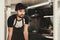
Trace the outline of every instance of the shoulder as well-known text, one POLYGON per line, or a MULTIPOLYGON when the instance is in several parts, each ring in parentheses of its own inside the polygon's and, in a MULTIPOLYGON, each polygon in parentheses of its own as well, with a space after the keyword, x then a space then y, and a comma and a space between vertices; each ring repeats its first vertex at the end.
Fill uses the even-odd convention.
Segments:
POLYGON ((15 18, 16 16, 16 14, 14 14, 8 17, 13 18, 11 17, 15 18))
POLYGON ((9 19, 15 19, 16 18, 16 14, 9 16, 8 20, 9 19))
POLYGON ((9 17, 7 21, 9 22, 13 22, 16 17, 16 14, 10 16, 9 17))
POLYGON ((29 22, 29 17, 27 16, 25 16, 25 24, 28 24, 29 22))
POLYGON ((30 17, 26 15, 24 18, 27 19, 30 17))
POLYGON ((14 15, 9 16, 8 20, 7 21, 8 27, 12 27, 13 25, 14 20, 16 17, 15 13, 14 15))

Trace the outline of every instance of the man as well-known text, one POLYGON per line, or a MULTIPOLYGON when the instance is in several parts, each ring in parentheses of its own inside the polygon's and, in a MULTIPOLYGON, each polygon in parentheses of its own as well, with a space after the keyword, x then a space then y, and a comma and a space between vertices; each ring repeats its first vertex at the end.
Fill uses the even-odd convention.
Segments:
POLYGON ((17 14, 15 14, 9 17, 7 22, 8 24, 8 40, 28 40, 28 18, 29 17, 25 16, 25 10, 26 6, 24 4, 20 3, 19 3, 17 4, 16 5, 15 10, 17 14))

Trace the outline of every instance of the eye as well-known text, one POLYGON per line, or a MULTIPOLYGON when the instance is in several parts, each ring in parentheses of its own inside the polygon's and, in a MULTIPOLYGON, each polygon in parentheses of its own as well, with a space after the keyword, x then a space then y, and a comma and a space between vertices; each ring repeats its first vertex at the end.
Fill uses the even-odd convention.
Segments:
POLYGON ((22 10, 19 11, 22 12, 22 10))

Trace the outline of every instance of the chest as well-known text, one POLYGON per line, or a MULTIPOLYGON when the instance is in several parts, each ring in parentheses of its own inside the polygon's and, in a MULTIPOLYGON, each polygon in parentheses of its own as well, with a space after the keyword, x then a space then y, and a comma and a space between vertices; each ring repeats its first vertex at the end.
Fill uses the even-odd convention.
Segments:
POLYGON ((18 21, 15 19, 14 18, 13 26, 17 28, 21 28, 25 23, 25 19, 18 21))

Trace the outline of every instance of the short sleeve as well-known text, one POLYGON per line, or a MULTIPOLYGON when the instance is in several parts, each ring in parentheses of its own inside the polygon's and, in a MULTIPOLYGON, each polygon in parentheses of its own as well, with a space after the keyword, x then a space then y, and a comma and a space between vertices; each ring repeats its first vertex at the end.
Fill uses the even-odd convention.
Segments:
POLYGON ((26 15, 25 20, 25 24, 28 24, 29 23, 29 19, 26 15))
POLYGON ((9 27, 13 27, 13 18, 11 17, 9 17, 7 21, 8 28, 9 27))

